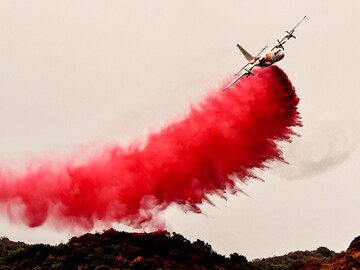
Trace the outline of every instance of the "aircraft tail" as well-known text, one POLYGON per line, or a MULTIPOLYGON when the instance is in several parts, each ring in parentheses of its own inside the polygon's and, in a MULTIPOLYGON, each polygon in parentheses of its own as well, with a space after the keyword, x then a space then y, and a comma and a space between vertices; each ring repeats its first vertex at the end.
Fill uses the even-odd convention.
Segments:
POLYGON ((254 57, 250 54, 243 48, 238 44, 237 45, 237 46, 242 53, 249 62, 255 59, 255 57, 254 57))

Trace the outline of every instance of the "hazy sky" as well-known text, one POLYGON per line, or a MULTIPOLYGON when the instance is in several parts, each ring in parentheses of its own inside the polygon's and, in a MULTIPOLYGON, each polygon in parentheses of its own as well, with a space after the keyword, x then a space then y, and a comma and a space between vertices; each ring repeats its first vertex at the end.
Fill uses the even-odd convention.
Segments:
MULTIPOLYGON (((286 43, 285 58, 278 64, 290 77, 301 100, 299 107, 304 126, 296 131, 301 135, 291 144, 283 144, 284 154, 290 165, 272 164, 270 169, 258 174, 265 182, 253 181, 241 187, 248 195, 229 196, 227 201, 214 197, 215 206, 203 205, 204 215, 184 213, 174 206, 163 215, 170 230, 178 232, 193 240, 199 238, 211 244, 215 250, 223 254, 237 252, 251 259, 283 254, 295 250, 315 249, 321 245, 337 251, 346 249, 351 240, 360 234, 360 185, 358 169, 360 155, 358 147, 360 111, 359 102, 360 81, 358 75, 360 36, 358 32, 360 3, 356 0, 350 1, 230 1, 196 0, 176 1, 162 0, 116 1, 36 0, 32 1, 0 0, 0 159, 2 167, 17 170, 28 165, 30 161, 65 157, 74 151, 83 152, 89 144, 115 142, 125 146, 136 139, 145 139, 147 134, 186 114, 190 104, 195 103, 239 69, 246 62, 235 46, 237 42, 255 54, 266 45, 271 45, 305 15, 309 16, 295 32, 297 39, 286 43)), ((72 233, 53 229, 49 224, 33 230, 18 224, 11 224, 3 215, 0 220, 1 235, 29 243, 43 242, 52 243, 66 242, 72 233)))

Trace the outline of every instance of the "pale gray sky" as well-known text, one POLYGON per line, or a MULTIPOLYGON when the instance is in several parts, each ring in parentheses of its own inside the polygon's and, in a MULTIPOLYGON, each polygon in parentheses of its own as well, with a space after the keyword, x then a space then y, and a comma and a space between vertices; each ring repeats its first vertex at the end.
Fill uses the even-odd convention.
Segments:
MULTIPOLYGON (((337 251, 344 250, 355 236, 360 235, 360 209, 358 169, 360 155, 357 143, 359 136, 359 88, 358 71, 360 39, 358 32, 360 3, 356 0, 338 1, 228 1, 199 0, 174 1, 162 0, 116 1, 36 0, 30 1, 0 0, 0 123, 1 127, 0 152, 1 167, 19 170, 31 162, 65 157, 74 152, 80 153, 90 145, 112 142, 128 144, 137 139, 144 139, 149 131, 155 131, 168 123, 185 115, 190 105, 215 88, 244 64, 245 60, 234 45, 240 43, 251 52, 256 52, 268 44, 272 44, 305 15, 309 16, 296 31, 297 39, 287 42, 285 59, 278 64, 290 77, 301 100, 299 107, 304 126, 296 130, 301 135, 291 144, 283 144, 285 156, 291 165, 272 164, 271 169, 258 173, 266 182, 252 181, 241 189, 251 196, 229 196, 228 201, 214 197, 216 207, 204 205, 205 215, 183 213, 174 206, 163 215, 171 230, 181 233, 192 240, 199 238, 211 244, 221 254, 236 252, 250 258, 273 256, 296 250, 313 249, 323 245, 337 251)), ((74 233, 53 229, 50 224, 32 230, 20 224, 10 224, 5 215, 0 220, 1 234, 13 240, 54 243, 65 242, 74 233)))

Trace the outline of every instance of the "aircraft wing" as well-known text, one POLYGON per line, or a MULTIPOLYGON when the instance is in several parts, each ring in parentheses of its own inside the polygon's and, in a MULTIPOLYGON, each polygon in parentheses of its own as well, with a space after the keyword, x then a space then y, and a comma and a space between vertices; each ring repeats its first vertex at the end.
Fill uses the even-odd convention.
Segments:
POLYGON ((291 30, 287 31, 286 30, 286 35, 282 38, 280 40, 278 39, 276 44, 271 48, 271 51, 275 49, 280 49, 278 48, 284 49, 283 45, 290 39, 293 38, 297 39, 296 38, 293 34, 298 25, 307 17, 305 15, 291 30))
POLYGON ((258 64, 258 61, 254 62, 256 63, 251 64, 249 63, 242 68, 237 74, 238 74, 235 79, 226 86, 223 90, 224 91, 231 87, 233 85, 243 77, 245 76, 247 77, 251 75, 255 75, 252 73, 252 69, 258 64), (249 68, 245 68, 248 67, 249 65, 249 68))
POLYGON ((233 75, 235 76, 239 75, 249 64, 250 66, 250 63, 248 63, 245 65, 236 73, 233 75))
POLYGON ((248 73, 244 72, 242 73, 236 77, 233 81, 224 88, 223 91, 227 90, 229 88, 244 76, 246 76, 246 74, 248 73))

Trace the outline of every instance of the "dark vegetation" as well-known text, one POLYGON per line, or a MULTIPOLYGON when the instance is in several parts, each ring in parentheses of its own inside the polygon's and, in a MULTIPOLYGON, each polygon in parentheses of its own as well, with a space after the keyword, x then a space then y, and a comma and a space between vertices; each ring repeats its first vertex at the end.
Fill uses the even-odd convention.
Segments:
POLYGON ((179 234, 162 231, 153 233, 134 233, 118 232, 111 229, 102 233, 86 234, 80 237, 74 237, 66 244, 61 244, 54 246, 42 244, 28 245, 21 242, 13 242, 6 238, 0 238, 0 269, 75 269, 79 270, 92 269, 102 270, 109 269, 212 269, 223 269, 260 270, 271 269, 275 270, 292 269, 360 269, 360 258, 356 254, 360 255, 360 237, 354 239, 347 251, 339 254, 334 253, 325 247, 321 247, 314 251, 293 252, 286 255, 248 262, 245 257, 234 253, 226 257, 215 252, 210 245, 200 240, 191 242, 179 234), (332 268, 336 263, 354 268, 332 268))

